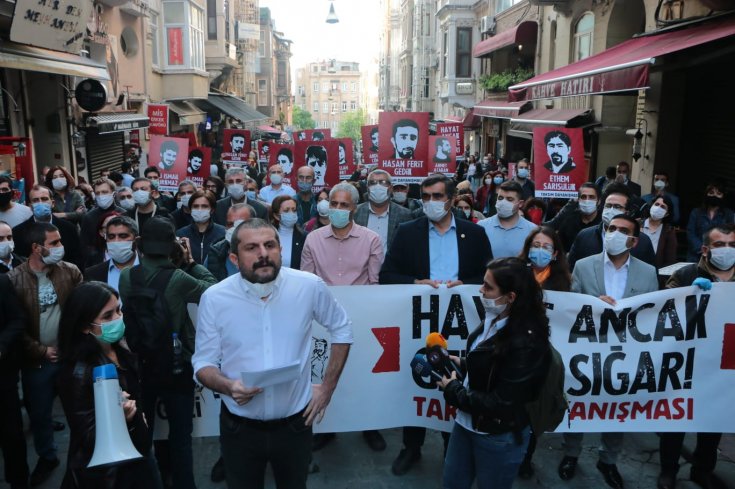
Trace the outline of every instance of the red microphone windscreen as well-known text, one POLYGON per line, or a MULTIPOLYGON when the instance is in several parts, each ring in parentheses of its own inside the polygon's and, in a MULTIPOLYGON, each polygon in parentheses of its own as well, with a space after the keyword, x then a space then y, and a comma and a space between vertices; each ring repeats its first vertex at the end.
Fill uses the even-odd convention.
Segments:
POLYGON ((440 333, 436 332, 432 332, 427 336, 426 341, 426 348, 430 348, 434 346, 440 346, 441 348, 448 349, 448 344, 446 340, 440 333))

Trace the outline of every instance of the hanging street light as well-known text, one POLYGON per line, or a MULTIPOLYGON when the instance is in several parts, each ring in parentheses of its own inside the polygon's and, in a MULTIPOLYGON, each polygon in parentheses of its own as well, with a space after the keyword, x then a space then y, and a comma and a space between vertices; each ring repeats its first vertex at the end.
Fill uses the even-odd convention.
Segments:
POLYGON ((326 23, 330 24, 334 24, 339 22, 339 20, 336 15, 334 6, 333 2, 330 2, 330 8, 328 16, 326 20, 326 23))

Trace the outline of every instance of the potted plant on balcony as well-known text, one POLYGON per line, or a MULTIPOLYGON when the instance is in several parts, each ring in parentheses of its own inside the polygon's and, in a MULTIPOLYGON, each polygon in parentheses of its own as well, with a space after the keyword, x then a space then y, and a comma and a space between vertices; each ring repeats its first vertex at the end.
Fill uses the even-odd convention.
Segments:
POLYGON ((520 83, 534 76, 534 72, 533 69, 527 68, 517 68, 515 69, 509 69, 504 71, 481 76, 479 82, 482 87, 487 91, 492 92, 502 92, 507 91, 509 87, 515 84, 520 83))

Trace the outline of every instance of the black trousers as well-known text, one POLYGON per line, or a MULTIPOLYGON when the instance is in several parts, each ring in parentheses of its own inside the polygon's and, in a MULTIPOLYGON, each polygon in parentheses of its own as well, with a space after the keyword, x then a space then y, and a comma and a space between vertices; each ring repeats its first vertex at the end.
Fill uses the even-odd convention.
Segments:
POLYGON ((9 484, 26 484, 29 476, 29 468, 27 462, 27 452, 22 420, 21 407, 18 392, 18 375, 15 373, 15 382, 12 381, 12 375, 3 373, 0 377, 0 443, 3 452, 5 479, 9 484))
POLYGON ((273 471, 277 489, 306 489, 306 482, 311 455, 312 429, 304 424, 303 412, 284 419, 267 422, 260 422, 230 414, 223 402, 220 417, 220 443, 226 469, 226 481, 229 489, 263 489, 266 467, 269 462, 273 471))
MULTIPOLYGON (((407 448, 419 451, 424 444, 426 433, 426 428, 416 427, 403 427, 403 445, 407 448)), ((444 452, 446 455, 450 434, 450 433, 441 432, 444 443, 444 452)))
MULTIPOLYGON (((705 473, 709 473, 713 471, 715 467, 717 458, 717 450, 722 434, 720 433, 697 433, 697 440, 695 449, 692 460, 692 468, 698 472, 705 473)), ((660 434, 660 453, 661 467, 662 471, 670 471, 676 473, 679 467, 679 460, 685 436, 685 433, 666 432, 660 434)))

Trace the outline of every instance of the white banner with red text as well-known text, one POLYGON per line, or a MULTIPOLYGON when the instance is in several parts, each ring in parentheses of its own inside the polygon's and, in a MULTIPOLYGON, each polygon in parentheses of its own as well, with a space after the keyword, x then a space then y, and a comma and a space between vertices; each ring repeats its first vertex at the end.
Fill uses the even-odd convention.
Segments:
MULTIPOLYGON (((619 301, 614 307, 592 296, 548 291, 545 297, 554 346, 560 351, 566 366, 566 390, 570 406, 570 413, 556 432, 654 432, 669 431, 692 432, 735 432, 735 418, 729 415, 735 400, 735 390, 730 388, 735 382, 735 310, 732 306, 735 283, 716 284, 706 293, 693 286, 655 292, 619 301)), ((456 408, 447 405, 433 381, 414 374, 409 364, 415 355, 424 351, 426 335, 437 330, 448 340, 450 353, 464 355, 467 335, 481 322, 482 309, 476 285, 434 289, 423 285, 330 287, 338 301, 346 308, 353 322, 354 343, 323 422, 314 427, 314 432, 336 432, 414 426, 450 431, 456 408)), ((217 436, 220 397, 206 389, 197 390, 194 417, 194 436, 217 436)), ((329 361, 329 334, 317 323, 313 330, 312 379, 319 383, 329 361)), ((157 437, 168 432, 161 420, 156 423, 157 437)), ((166 417, 161 407, 159 415, 166 417)))

